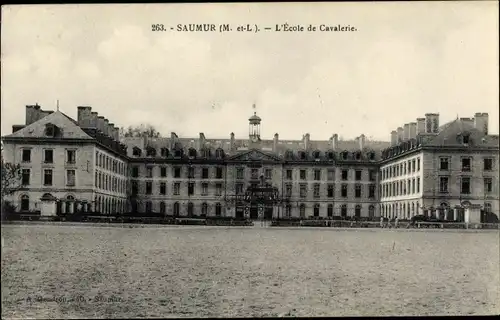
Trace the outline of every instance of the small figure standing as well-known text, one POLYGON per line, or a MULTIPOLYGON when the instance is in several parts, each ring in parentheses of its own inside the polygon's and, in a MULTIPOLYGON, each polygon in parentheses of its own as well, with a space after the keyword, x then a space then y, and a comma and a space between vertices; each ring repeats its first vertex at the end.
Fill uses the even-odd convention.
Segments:
POLYGON ((380 227, 383 228, 384 226, 384 217, 381 217, 380 220, 380 227))
POLYGON ((397 228, 398 228, 398 224, 399 220, 397 216, 395 219, 395 223, 394 227, 397 228))

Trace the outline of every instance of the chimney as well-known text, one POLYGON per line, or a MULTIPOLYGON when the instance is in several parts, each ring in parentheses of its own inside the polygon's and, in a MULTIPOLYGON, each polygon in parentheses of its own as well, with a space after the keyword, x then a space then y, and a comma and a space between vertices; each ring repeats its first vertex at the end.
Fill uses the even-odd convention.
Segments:
POLYGON ((235 141, 235 137, 233 132, 231 132, 230 137, 230 150, 234 150, 235 144, 234 146, 235 141))
POLYGON ((273 143, 273 152, 277 152, 278 140, 279 142, 279 137, 278 133, 275 133, 273 143))
POLYGON ((93 128, 97 129, 98 127, 98 113, 96 112, 91 112, 91 120, 90 127, 93 128))
POLYGON ((469 118, 464 117, 460 118, 460 121, 467 126, 471 127, 469 128, 474 128, 476 127, 475 118, 469 118))
POLYGON ((398 144, 398 135, 397 131, 393 130, 391 133, 391 146, 394 146, 398 144))
POLYGON ((489 129, 488 131, 489 119, 488 113, 476 113, 474 119, 474 127, 478 130, 482 132, 483 134, 488 135, 489 129))
POLYGON ((403 129, 403 141, 408 141, 410 138, 410 125, 408 124, 404 124, 403 129))
POLYGON ((103 133, 108 136, 109 136, 109 120, 106 118, 104 118, 103 127, 103 133))
POLYGON ((360 134, 362 135, 358 138, 359 144, 359 146, 360 150, 364 150, 365 146, 365 141, 366 139, 364 134, 360 134))
POLYGON ((417 124, 416 122, 412 122, 410 123, 409 124, 409 139, 416 139, 417 131, 417 124))
POLYGON ((82 128, 87 128, 91 127, 91 117, 92 119, 91 112, 91 107, 89 106, 78 106, 77 109, 77 121, 78 125, 82 128))
POLYGON ((306 133, 303 138, 304 145, 304 149, 307 150, 309 150, 310 144, 310 134, 308 133, 306 133))
POLYGON ((29 125, 33 123, 37 120, 37 115, 38 111, 36 110, 35 110, 34 106, 30 105, 26 105, 25 118, 25 125, 29 125))
POLYGON ((332 139, 332 148, 334 151, 337 150, 338 146, 338 134, 333 134, 331 141, 332 139))
POLYGON ((104 133, 104 117, 102 116, 98 116, 97 119, 98 119, 97 123, 97 127, 100 132, 103 133, 104 133))
POLYGON ((114 123, 108 123, 108 136, 109 136, 114 139, 114 123))
POLYGON ((397 138, 398 138, 397 142, 398 144, 403 141, 404 135, 404 129, 402 127, 398 127, 397 130, 397 138))
POLYGON ((426 124, 425 126, 426 120, 426 118, 417 118, 417 135, 424 134, 425 134, 426 130, 426 124))
POLYGON ((206 140, 204 135, 205 134, 200 132, 199 135, 197 150, 199 151, 202 150, 205 145, 205 140, 206 140))
POLYGON ((117 127, 113 126, 112 129, 112 135, 114 140, 116 141, 120 141, 119 130, 121 130, 117 127))
POLYGON ((177 136, 175 132, 171 132, 170 147, 171 150, 173 150, 177 141, 178 136, 177 136))
POLYGON ((439 114, 437 113, 426 113, 425 116, 425 133, 430 134, 435 134, 439 133, 439 114))

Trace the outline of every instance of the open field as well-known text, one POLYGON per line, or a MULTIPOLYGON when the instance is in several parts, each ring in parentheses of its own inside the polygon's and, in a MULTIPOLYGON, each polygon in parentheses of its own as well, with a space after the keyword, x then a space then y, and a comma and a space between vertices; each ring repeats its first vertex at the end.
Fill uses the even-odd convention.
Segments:
POLYGON ((59 317, 129 317, 290 316, 420 315, 496 314, 500 312, 499 230, 476 232, 452 231, 418 232, 371 229, 346 230, 329 228, 176 227, 118 228, 59 225, 4 225, 2 231, 2 318, 59 317))

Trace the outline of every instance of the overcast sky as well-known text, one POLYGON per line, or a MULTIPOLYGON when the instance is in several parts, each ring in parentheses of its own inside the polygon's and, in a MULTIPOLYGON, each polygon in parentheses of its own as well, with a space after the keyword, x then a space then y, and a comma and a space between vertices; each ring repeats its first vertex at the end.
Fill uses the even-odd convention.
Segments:
POLYGON ((60 100, 60 110, 75 118, 77 105, 88 105, 120 127, 150 122, 166 137, 173 131, 184 137, 197 137, 200 131, 208 138, 228 138, 232 131, 238 139, 248 137, 248 117, 253 114, 252 104, 256 103, 257 114, 262 117, 262 136, 271 140, 276 131, 282 139, 301 139, 303 134, 310 133, 312 140, 327 140, 334 132, 347 139, 363 134, 376 140, 390 140, 390 131, 429 112, 439 112, 441 123, 460 117, 472 117, 476 111, 490 114, 490 131, 498 134, 499 78, 498 2, 483 2, 415 3, 221 4, 71 5, 2 6, 1 55, 2 68, 1 105, 1 134, 9 134, 13 124, 23 124, 25 120, 25 105, 37 103, 47 110, 56 109, 56 101, 60 100), (240 23, 272 27, 287 22, 292 25, 351 25, 357 28, 356 32, 293 32, 227 33, 151 32, 151 23, 162 23, 167 27, 191 23, 230 23, 234 30, 240 23))

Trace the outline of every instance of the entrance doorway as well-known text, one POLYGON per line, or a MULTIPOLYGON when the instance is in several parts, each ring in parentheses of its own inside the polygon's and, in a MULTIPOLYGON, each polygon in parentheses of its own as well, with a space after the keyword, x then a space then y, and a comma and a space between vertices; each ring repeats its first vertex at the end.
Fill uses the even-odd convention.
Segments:
POLYGON ((252 205, 250 208, 250 218, 253 219, 258 219, 258 206, 256 205, 252 205))
POLYGON ((265 206, 264 213, 264 219, 268 220, 272 220, 273 216, 273 207, 271 206, 267 206, 266 208, 265 206))

